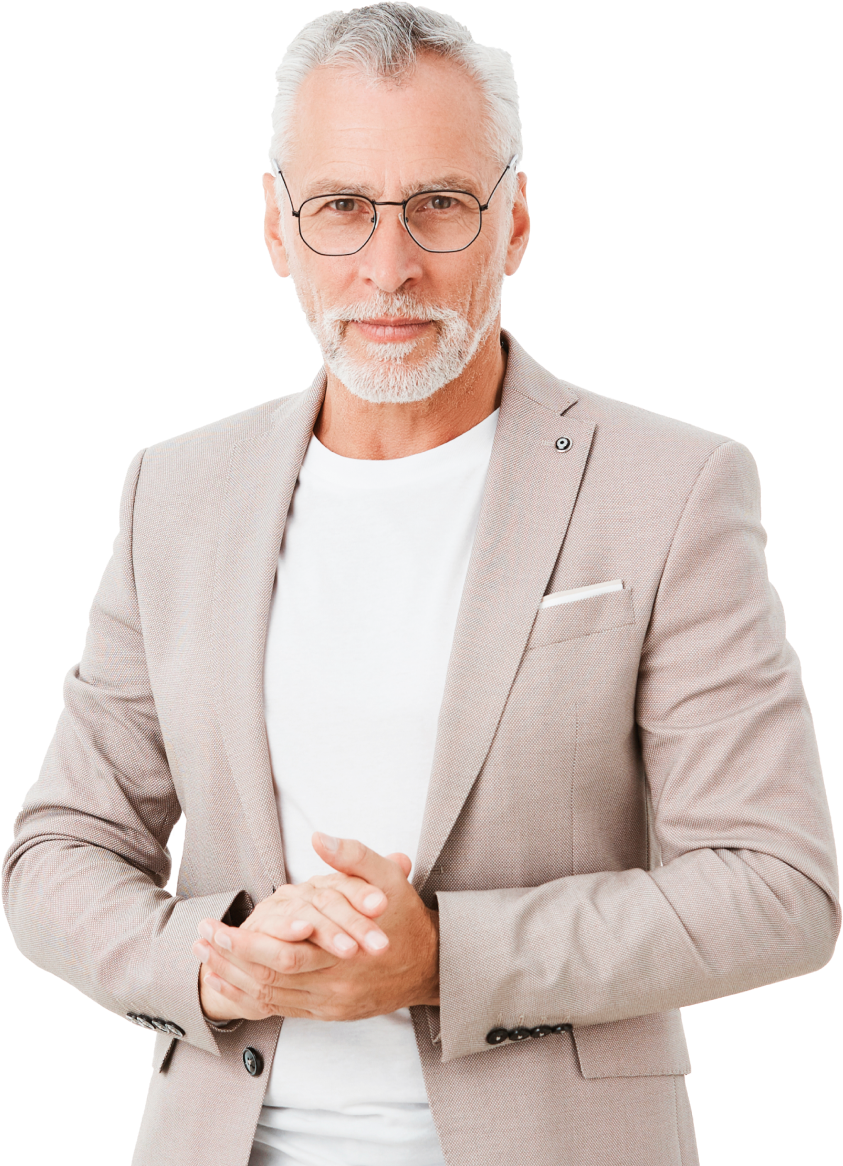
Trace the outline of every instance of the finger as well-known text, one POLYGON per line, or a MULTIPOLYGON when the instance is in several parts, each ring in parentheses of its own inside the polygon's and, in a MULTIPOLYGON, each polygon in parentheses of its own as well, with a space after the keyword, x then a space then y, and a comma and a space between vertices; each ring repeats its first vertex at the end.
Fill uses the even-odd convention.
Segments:
POLYGON ((341 893, 357 911, 371 918, 375 918, 388 908, 388 899, 381 889, 362 879, 337 872, 331 874, 312 876, 307 883, 314 887, 332 887, 341 893))
POLYGON ((313 930, 313 923, 303 918, 298 918, 288 909, 285 914, 280 910, 275 910, 259 918, 250 916, 239 926, 238 930, 247 931, 262 931, 286 942, 296 942, 309 938, 313 930), (270 918, 273 924, 267 923, 270 918))
POLYGON ((313 923, 313 931, 308 941, 345 957, 350 957, 360 948, 373 953, 384 950, 389 944, 388 937, 380 927, 366 916, 359 913, 340 890, 326 883, 309 889, 310 901, 296 911, 296 917, 303 918, 313 923))
POLYGON ((264 1018, 263 1012, 258 1009, 254 1004, 241 1008, 234 1007, 233 1002, 214 989, 209 982, 219 980, 203 963, 200 970, 200 997, 202 1010, 207 1019, 219 1023, 223 1023, 230 1019, 240 1019, 255 1020, 264 1018))
POLYGON ((194 952, 209 970, 259 999, 259 989, 280 984, 302 988, 305 982, 287 983, 289 977, 301 977, 336 966, 337 958, 306 940, 296 943, 288 943, 261 932, 244 932, 238 927, 227 927, 220 922, 217 936, 210 942, 198 939, 194 945, 194 952), (219 949, 219 938, 230 940, 232 946, 230 951, 219 949))
MULTIPOLYGON (((299 920, 306 923, 310 929, 307 941, 340 958, 351 958, 362 947, 368 952, 376 952, 387 948, 389 940, 379 926, 366 916, 358 913, 341 893, 328 885, 317 887, 302 883, 296 890, 309 896, 306 900, 300 894, 286 903, 279 903, 276 909, 265 913, 260 921, 245 930, 246 934, 264 934, 275 939, 284 939, 291 933, 293 939, 298 940, 299 936, 292 924, 299 920)), ((216 924, 212 934, 220 936, 222 947, 232 937, 221 931, 220 925, 216 924)), ((212 928, 202 926, 199 932, 206 936, 211 933, 212 928)), ((245 929, 229 929, 240 933, 245 929)))
POLYGON ((223 980, 212 972, 207 972, 208 986, 220 996, 234 1004, 238 1013, 248 1019, 261 1020, 274 1015, 289 1017, 315 1018, 312 1002, 307 993, 284 990, 276 992, 272 1001, 265 1004, 259 1004, 246 993, 223 980))
POLYGON ((217 923, 217 933, 208 940, 197 940, 191 950, 206 967, 227 979, 229 975, 229 965, 244 974, 232 981, 242 988, 249 990, 243 975, 253 984, 260 984, 281 976, 289 976, 336 967, 337 958, 307 940, 291 943, 257 932, 241 932, 240 927, 227 927, 222 923, 217 923), (260 936, 264 943, 246 943, 246 936, 260 936), (269 970, 273 976, 266 975, 269 970), (225 944, 231 944, 226 950, 225 944))
POLYGON ((298 1007, 304 1007, 311 998, 309 982, 285 974, 263 964, 242 964, 226 955, 217 951, 203 941, 198 941, 193 950, 202 958, 203 967, 201 973, 206 986, 238 1006, 250 1001, 250 1006, 261 1010, 261 1016, 273 1015, 276 1011, 279 999, 296 1001, 298 1007))
POLYGON ((400 864, 379 854, 358 840, 352 839, 340 839, 314 831, 312 838, 313 849, 328 865, 343 873, 360 877, 380 889, 389 897, 399 891, 406 883, 404 871, 400 864))
POLYGON ((251 1002, 252 1009, 265 1010, 268 994, 264 1000, 258 1000, 258 986, 247 973, 232 961, 226 959, 203 941, 198 941, 192 950, 203 960, 200 975, 203 982, 203 992, 210 988, 218 995, 222 995, 226 1002, 243 1003, 242 999, 225 990, 221 983, 240 993, 251 1002))
MULTIPOLYGON (((271 900, 259 905, 240 928, 260 932, 291 942, 305 937, 325 950, 344 958, 355 956, 360 948, 374 954, 388 947, 389 941, 384 931, 365 914, 359 913, 346 896, 369 898, 374 893, 379 905, 371 908, 374 914, 384 914, 389 904, 385 894, 363 881, 333 872, 328 875, 318 875, 304 883, 286 887, 286 892, 282 896, 275 892, 271 900)), ((219 926, 204 919, 197 929, 204 939, 210 939, 219 926)))

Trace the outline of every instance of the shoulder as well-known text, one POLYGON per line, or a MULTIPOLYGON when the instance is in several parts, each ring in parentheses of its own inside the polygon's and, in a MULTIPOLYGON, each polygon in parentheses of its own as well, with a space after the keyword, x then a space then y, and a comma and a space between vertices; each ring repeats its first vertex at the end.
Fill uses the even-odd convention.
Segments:
POLYGON ((625 450, 628 457, 639 462, 644 457, 697 460, 701 457, 705 461, 718 446, 730 440, 727 436, 707 430, 675 417, 658 414, 623 400, 598 394, 565 380, 546 369, 531 357, 508 332, 504 332, 509 353, 504 387, 528 397, 545 408, 594 428, 593 446, 621 456, 625 450))
POLYGON ((613 398, 571 385, 570 390, 578 397, 570 411, 570 415, 590 420, 603 435, 638 443, 645 443, 647 448, 679 449, 693 456, 707 456, 718 446, 731 440, 726 435, 705 429, 678 418, 653 412, 623 400, 613 398))
POLYGON ((225 480, 232 451, 243 444, 275 433, 283 443, 286 420, 295 416, 303 402, 321 395, 324 390, 325 373, 322 368, 310 385, 301 391, 283 395, 205 425, 174 436, 150 446, 144 451, 141 478, 141 483, 166 480, 171 483, 182 479, 185 483, 209 485, 225 480))
POLYGON ((147 448, 144 458, 145 467, 150 467, 153 462, 163 462, 175 465, 199 457, 205 459, 226 458, 232 447, 242 441, 258 436, 270 428, 276 415, 286 402, 302 394, 292 394, 286 397, 274 399, 205 425, 163 440, 147 448))
POLYGON ((734 491, 755 495, 757 491, 757 467, 750 451, 742 444, 721 433, 705 429, 676 418, 656 413, 628 403, 570 386, 578 398, 567 414, 595 425, 591 456, 594 470, 612 475, 616 480, 649 495, 686 497, 703 479, 729 483, 734 491))
POLYGON ((320 373, 308 389, 274 399, 151 445, 141 455, 134 505, 135 518, 157 523, 167 516, 193 527, 213 519, 225 494, 233 455, 245 446, 253 445, 255 449, 269 441, 277 444, 278 453, 284 449, 286 423, 300 414, 303 402, 308 408, 321 392, 324 375, 320 373))

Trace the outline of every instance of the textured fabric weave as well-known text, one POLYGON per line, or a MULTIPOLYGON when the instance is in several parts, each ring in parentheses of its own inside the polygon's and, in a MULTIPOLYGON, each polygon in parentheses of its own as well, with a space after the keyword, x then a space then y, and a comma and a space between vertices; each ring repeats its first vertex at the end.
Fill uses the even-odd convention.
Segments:
MULTIPOLYGON (((302 464, 285 529, 271 605, 264 664, 264 712, 288 878, 296 884, 332 870, 312 849, 313 831, 359 839, 382 855, 401 850, 414 862, 421 827, 454 628, 472 548, 498 416, 497 409, 474 428, 430 450, 399 458, 375 460, 345 458, 323 447, 314 435, 302 464)), ((345 1023, 289 1017, 282 1027, 255 1139, 272 1148, 259 1153, 261 1161, 378 1166, 444 1166, 430 1112, 410 1012, 406 1009, 345 1023)))
MULTIPOLYGON (((577 389, 552 377, 504 333, 510 348, 499 421, 451 654, 413 883, 441 918, 441 1007, 411 1010, 430 1105, 448 1166, 694 1166, 697 1160, 684 1078, 689 1066, 678 1008, 817 969, 830 958, 840 925, 834 848, 811 719, 777 595, 766 578, 756 470, 748 451, 728 439, 577 389), (573 1033, 490 1046, 484 1038, 492 1027, 570 1022, 573 1033), (539 610, 543 595, 621 578, 624 590, 539 610)), ((122 499, 119 536, 96 598, 82 660, 66 677, 64 709, 39 780, 27 796, 4 867, 4 902, 18 945, 27 956, 121 1016, 131 1011, 167 1018, 184 1028, 184 1039, 158 1036, 150 1091, 134 1161, 137 1166, 204 1166, 211 1145, 215 1166, 246 1166, 268 1075, 249 1077, 241 1056, 252 1045, 271 1066, 280 1018, 214 1031, 201 1014, 192 944, 200 918, 236 914, 283 882, 284 860, 263 719, 262 670, 270 597, 287 510, 326 384, 323 372, 308 389, 148 449, 132 461, 122 499), (176 897, 169 897, 167 837, 182 810, 188 823, 176 897)))

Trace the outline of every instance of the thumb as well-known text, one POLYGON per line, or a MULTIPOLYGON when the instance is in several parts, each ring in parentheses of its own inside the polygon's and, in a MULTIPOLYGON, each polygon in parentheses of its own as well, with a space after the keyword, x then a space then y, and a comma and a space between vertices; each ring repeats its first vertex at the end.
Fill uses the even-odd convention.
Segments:
POLYGON ((358 840, 337 838, 317 832, 312 835, 312 845, 319 857, 331 867, 343 873, 359 877, 388 894, 405 884, 410 862, 408 856, 397 853, 389 858, 381 855, 358 840))

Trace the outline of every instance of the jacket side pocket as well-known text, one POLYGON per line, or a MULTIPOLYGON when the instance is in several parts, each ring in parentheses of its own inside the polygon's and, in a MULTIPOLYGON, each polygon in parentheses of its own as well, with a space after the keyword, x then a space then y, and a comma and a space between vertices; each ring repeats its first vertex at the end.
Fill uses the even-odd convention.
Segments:
POLYGON ((582 1074, 586 1079, 660 1075, 683 1075, 692 1071, 679 1009, 664 1012, 629 1018, 620 1021, 584 1026, 575 1026, 572 1033, 582 1074))

